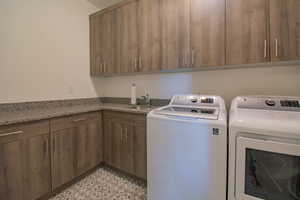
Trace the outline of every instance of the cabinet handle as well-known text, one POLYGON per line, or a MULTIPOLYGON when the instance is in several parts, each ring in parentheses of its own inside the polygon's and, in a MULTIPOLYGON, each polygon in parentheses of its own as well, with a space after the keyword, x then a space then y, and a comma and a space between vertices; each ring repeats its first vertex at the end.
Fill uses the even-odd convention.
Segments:
POLYGON ((16 131, 14 132, 7 133, 3 134, 0 134, 0 137, 3 137, 15 135, 23 134, 23 131, 16 131))
POLYGON ((123 142, 123 127, 121 127, 121 145, 123 142))
POLYGON ((135 71, 139 70, 138 69, 138 58, 136 56, 135 61, 135 71))
POLYGON ((87 120, 84 118, 80 118, 82 119, 76 119, 72 121, 74 122, 79 122, 87 120))
POLYGON ((131 66, 135 71, 135 60, 133 59, 131 59, 131 66))
POLYGON ((195 53, 194 49, 192 49, 191 54, 192 54, 191 57, 191 65, 193 68, 194 64, 195 58, 195 53))
POLYGON ((53 137, 53 145, 52 150, 53 148, 53 154, 55 151, 55 137, 53 137))
POLYGON ((125 141, 127 144, 128 140, 128 132, 126 127, 125 129, 125 141))
POLYGON ((187 62, 186 67, 190 67, 191 61, 190 56, 190 52, 188 51, 187 50, 186 57, 187 62))
POLYGON ((267 56, 267 40, 264 40, 264 58, 268 57, 267 56))
POLYGON ((95 65, 94 70, 93 70, 96 75, 98 75, 98 74, 101 70, 101 63, 99 61, 99 57, 97 57, 95 61, 95 65))
POLYGON ((104 73, 106 73, 107 69, 106 71, 106 65, 107 67, 105 60, 103 65, 104 67, 104 71, 103 69, 104 73))
POLYGON ((140 56, 139 61, 139 69, 143 68, 142 67, 142 58, 140 56))
POLYGON ((187 66, 186 65, 186 52, 184 52, 183 59, 183 67, 187 66))
POLYGON ((97 75, 101 73, 103 69, 102 64, 103 63, 99 63, 98 67, 95 69, 97 75))
POLYGON ((48 140, 47 138, 44 142, 44 146, 45 158, 48 154, 48 140))
POLYGON ((276 37, 275 42, 275 56, 278 57, 278 39, 276 37))

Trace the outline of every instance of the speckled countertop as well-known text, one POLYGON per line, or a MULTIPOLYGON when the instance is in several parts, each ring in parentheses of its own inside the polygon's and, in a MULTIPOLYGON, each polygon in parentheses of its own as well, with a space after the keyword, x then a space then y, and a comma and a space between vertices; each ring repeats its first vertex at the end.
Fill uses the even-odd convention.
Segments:
POLYGON ((141 114, 146 114, 156 107, 149 108, 147 107, 142 107, 142 106, 138 109, 133 108, 126 104, 101 103, 97 104, 92 103, 92 104, 75 105, 69 106, 52 107, 29 109, 24 110, 8 111, 0 111, 0 126, 34 121, 48 119, 76 114, 84 113, 88 112, 104 110, 110 110, 117 111, 134 113, 141 114))

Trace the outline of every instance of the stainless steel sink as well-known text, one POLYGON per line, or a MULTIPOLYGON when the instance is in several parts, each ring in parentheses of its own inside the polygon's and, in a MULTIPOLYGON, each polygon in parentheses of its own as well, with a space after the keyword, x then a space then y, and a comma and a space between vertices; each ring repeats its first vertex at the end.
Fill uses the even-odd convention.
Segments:
POLYGON ((151 106, 141 105, 128 105, 127 108, 132 109, 138 110, 151 109, 151 106))
POLYGON ((133 109, 140 110, 141 108, 141 106, 137 105, 129 105, 128 107, 129 109, 133 109))

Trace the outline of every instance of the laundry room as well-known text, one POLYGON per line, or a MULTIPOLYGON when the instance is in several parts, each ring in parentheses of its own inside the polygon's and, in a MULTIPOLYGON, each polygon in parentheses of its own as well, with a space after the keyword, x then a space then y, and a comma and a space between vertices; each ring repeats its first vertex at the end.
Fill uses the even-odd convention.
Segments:
POLYGON ((50 0, 40 1, 2 0, 0 4, 0 156, 0 200, 36 200, 40 199, 61 200, 255 200, 300 200, 300 1, 294 0, 50 0))

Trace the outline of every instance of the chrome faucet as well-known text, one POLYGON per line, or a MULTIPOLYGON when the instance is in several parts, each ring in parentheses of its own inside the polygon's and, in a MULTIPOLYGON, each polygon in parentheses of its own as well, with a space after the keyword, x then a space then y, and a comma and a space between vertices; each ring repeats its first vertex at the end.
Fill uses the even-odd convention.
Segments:
POLYGON ((144 104, 150 107, 151 106, 151 102, 150 95, 148 94, 144 95, 146 96, 141 96, 142 100, 146 103, 144 104))

